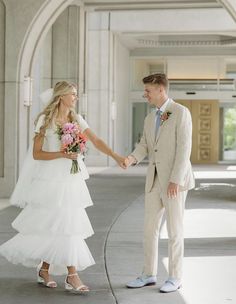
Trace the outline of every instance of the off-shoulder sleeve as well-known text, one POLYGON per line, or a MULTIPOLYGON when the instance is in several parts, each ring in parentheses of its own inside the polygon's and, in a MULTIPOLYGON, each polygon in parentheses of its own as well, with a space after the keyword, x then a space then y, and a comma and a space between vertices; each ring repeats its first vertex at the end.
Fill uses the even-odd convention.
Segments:
POLYGON ((39 118, 34 130, 35 133, 40 133, 40 129, 44 122, 45 116, 46 115, 41 115, 39 118))
POLYGON ((87 123, 80 114, 77 115, 78 119, 79 125, 81 129, 82 133, 83 132, 88 128, 89 128, 89 125, 87 123))

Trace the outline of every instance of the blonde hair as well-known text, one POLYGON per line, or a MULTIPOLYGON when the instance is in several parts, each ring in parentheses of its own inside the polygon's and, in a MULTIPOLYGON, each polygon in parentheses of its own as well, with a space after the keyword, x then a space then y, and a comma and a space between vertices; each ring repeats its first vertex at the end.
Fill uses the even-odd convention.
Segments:
MULTIPOLYGON (((36 126, 40 116, 45 114, 44 122, 40 129, 40 133, 38 133, 42 136, 44 136, 46 129, 52 125, 53 120, 57 115, 58 114, 61 97, 62 96, 68 94, 69 94, 74 90, 72 89, 76 89, 76 85, 74 83, 70 83, 65 81, 60 81, 62 82, 57 82, 55 86, 54 86, 52 99, 49 102, 49 103, 43 111, 39 113, 35 121, 35 126, 36 126)), ((75 110, 72 107, 69 112, 68 117, 70 122, 78 122, 75 110)))

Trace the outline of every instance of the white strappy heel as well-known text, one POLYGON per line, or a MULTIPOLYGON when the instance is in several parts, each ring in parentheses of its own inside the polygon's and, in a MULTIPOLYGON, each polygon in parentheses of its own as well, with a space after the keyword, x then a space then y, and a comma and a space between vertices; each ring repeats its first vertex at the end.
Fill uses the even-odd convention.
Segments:
POLYGON ((43 285, 49 288, 55 288, 57 287, 57 283, 54 281, 52 281, 46 282, 43 277, 40 276, 40 271, 43 271, 48 272, 48 269, 46 269, 40 268, 42 269, 38 269, 37 276, 37 281, 38 283, 43 285))
POLYGON ((75 288, 73 285, 67 282, 67 278, 70 277, 74 276, 78 276, 78 274, 76 273, 73 274, 68 274, 65 280, 65 288, 66 290, 75 292, 79 294, 89 294, 87 293, 91 290, 89 290, 88 286, 87 286, 83 284, 82 284, 79 286, 75 288))

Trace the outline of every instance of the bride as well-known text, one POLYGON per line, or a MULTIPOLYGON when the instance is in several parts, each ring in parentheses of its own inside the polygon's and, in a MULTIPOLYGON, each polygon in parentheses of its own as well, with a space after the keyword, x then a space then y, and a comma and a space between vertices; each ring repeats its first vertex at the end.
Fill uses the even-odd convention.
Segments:
POLYGON ((113 158, 124 169, 124 158, 115 153, 99 138, 93 133, 84 119, 80 115, 75 113, 75 106, 77 99, 77 90, 75 85, 62 80, 56 84, 49 102, 45 108, 38 116, 35 123, 35 134, 33 147, 30 151, 17 184, 11 198, 11 204, 24 208, 11 225, 19 232, 11 239, 0 246, 0 253, 11 262, 16 264, 20 263, 28 267, 38 267, 37 274, 39 283, 51 288, 57 287, 57 283, 51 278, 51 274, 67 274, 65 281, 65 289, 75 291, 79 293, 86 293, 90 290, 80 279, 77 272, 95 263, 93 258, 84 240, 93 234, 93 230, 87 215, 85 208, 93 204, 85 182, 88 175, 81 155, 75 152, 68 154, 61 151, 61 143, 56 132, 57 126, 62 126, 68 122, 77 122, 82 132, 93 144, 97 149, 113 158), (71 160, 78 160, 80 171, 76 174, 70 174, 71 160))

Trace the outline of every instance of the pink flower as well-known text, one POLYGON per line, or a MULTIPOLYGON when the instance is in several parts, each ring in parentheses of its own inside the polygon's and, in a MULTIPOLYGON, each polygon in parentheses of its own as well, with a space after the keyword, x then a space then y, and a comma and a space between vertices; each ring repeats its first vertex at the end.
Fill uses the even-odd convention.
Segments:
POLYGON ((71 123, 68 123, 64 124, 64 125, 62 129, 62 132, 65 134, 70 134, 76 132, 78 130, 78 126, 75 124, 71 123))
POLYGON ((73 137, 69 134, 64 134, 63 136, 62 134, 61 140, 62 144, 67 146, 68 145, 72 144, 73 142, 73 137))
MULTIPOLYGON (((69 153, 73 152, 80 153, 84 153, 86 150, 86 144, 87 138, 83 135, 79 125, 77 124, 79 123, 67 123, 62 126, 63 127, 59 126, 58 125, 56 133, 58 134, 59 140, 61 140, 61 148, 64 153, 69 153)), ((75 159, 76 160, 72 160, 72 166, 70 172, 71 174, 75 174, 79 172, 80 170, 79 165, 77 160, 75 159)))
POLYGON ((169 116, 173 113, 169 111, 167 111, 163 113, 162 114, 160 118, 161 118, 161 126, 167 119, 168 121, 169 116))
POLYGON ((86 147, 84 143, 80 143, 80 148, 81 152, 82 152, 86 151, 86 147))

